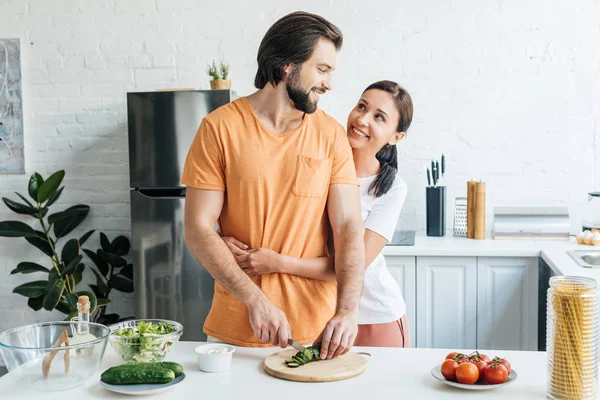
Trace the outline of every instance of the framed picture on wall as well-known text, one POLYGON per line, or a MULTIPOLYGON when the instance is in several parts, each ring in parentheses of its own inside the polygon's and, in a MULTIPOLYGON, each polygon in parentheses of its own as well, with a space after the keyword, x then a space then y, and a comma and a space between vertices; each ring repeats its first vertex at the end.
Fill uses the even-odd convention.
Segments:
POLYGON ((23 123, 22 92, 20 49, 20 39, 0 39, 0 173, 12 173, 21 174, 25 173, 24 166, 23 123))

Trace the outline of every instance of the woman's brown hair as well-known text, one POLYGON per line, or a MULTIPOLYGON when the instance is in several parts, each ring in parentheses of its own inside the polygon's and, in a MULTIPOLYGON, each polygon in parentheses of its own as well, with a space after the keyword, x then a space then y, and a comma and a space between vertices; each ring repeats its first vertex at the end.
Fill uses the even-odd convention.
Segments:
MULTIPOLYGON (((396 145, 387 144, 376 153, 376 157, 380 164, 380 170, 376 178, 369 187, 369 192, 377 197, 382 196, 390 190, 394 181, 398 168, 397 150, 396 145)), ((395 82, 386 80, 382 80, 369 85, 363 92, 373 89, 381 90, 390 94, 394 102, 399 113, 399 119, 396 131, 406 133, 412 121, 413 113, 413 105, 412 100, 407 91, 395 82)))

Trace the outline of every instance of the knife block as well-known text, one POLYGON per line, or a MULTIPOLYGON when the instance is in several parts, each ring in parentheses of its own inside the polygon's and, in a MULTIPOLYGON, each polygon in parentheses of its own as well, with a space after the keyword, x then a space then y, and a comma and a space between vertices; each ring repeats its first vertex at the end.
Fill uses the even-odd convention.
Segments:
POLYGON ((426 188, 426 228, 427 236, 441 237, 445 235, 446 205, 446 186, 431 186, 426 188))

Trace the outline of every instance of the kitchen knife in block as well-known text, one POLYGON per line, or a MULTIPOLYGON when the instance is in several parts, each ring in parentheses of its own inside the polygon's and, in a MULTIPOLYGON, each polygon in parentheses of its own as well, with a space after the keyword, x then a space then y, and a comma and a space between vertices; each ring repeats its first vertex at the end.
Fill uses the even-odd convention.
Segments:
POLYGON ((474 218, 475 222, 474 231, 474 239, 479 240, 485 240, 485 214, 486 192, 486 186, 485 182, 477 182, 475 186, 475 203, 474 218))
POLYGON ((300 382, 330 382, 348 379, 360 375, 365 371, 367 366, 367 362, 365 357, 357 353, 351 352, 333 359, 316 361, 311 362, 296 368, 291 368, 286 365, 285 360, 290 358, 298 352, 290 349, 270 355, 264 360, 263 365, 265 372, 272 376, 282 379, 300 382))
POLYGON ((467 238, 474 238, 474 229, 475 217, 474 213, 475 209, 475 188, 476 182, 472 181, 468 181, 467 184, 467 238))

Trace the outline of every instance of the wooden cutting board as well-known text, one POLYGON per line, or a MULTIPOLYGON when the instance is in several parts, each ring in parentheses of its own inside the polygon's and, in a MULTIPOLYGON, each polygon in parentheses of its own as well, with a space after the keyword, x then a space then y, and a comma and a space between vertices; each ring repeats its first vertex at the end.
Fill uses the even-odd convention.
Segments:
POLYGON ((366 358, 360 354, 351 352, 339 357, 329 360, 324 360, 312 362, 296 368, 290 368, 285 364, 285 360, 290 358, 298 352, 294 349, 290 349, 273 354, 266 358, 263 363, 265 371, 272 376, 282 379, 301 382, 329 382, 347 379, 360 375, 366 370, 367 364, 366 358))

